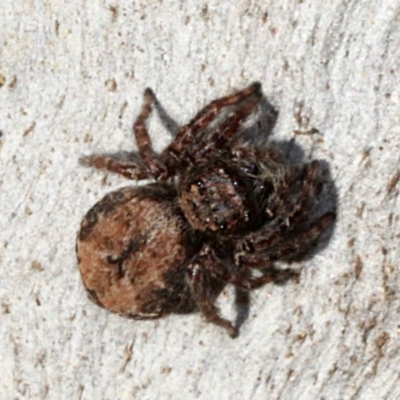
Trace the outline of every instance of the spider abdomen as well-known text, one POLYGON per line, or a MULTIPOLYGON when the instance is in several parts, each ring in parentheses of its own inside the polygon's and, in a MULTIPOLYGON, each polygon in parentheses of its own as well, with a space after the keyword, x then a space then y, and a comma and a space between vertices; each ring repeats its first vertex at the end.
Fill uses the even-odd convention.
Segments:
POLYGON ((176 205, 176 190, 167 184, 156 183, 143 187, 127 187, 108 194, 89 211, 82 222, 77 243, 77 252, 80 270, 84 284, 92 300, 98 304, 116 313, 135 318, 155 318, 170 312, 183 312, 192 310, 195 306, 185 280, 185 267, 189 258, 193 256, 196 249, 195 241, 182 214, 176 205))

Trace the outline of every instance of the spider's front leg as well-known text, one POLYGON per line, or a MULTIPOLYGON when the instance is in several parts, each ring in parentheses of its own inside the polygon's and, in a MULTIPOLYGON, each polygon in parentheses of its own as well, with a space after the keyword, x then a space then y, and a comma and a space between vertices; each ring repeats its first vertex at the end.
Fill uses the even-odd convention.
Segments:
MULTIPOLYGON (((181 128, 177 134, 174 140, 162 153, 161 158, 171 169, 175 169, 180 163, 183 157, 188 155, 187 149, 194 143, 198 146, 194 146, 196 150, 205 151, 211 146, 214 150, 224 144, 237 130, 242 123, 254 110, 261 96, 261 85, 258 81, 254 83, 240 91, 224 97, 214 100, 205 107, 186 125, 181 128), (203 134, 205 130, 218 116, 222 110, 230 106, 237 106, 237 107, 218 130, 217 134, 212 138, 211 143, 204 143, 204 138, 198 136, 203 134), (243 105, 238 106, 242 101, 243 105)), ((193 158, 196 157, 192 154, 188 154, 193 158)))
POLYGON ((144 93, 144 99, 141 111, 136 120, 133 127, 134 132, 139 151, 139 153, 130 153, 128 157, 123 158, 119 155, 95 154, 81 158, 79 162, 83 165, 105 170, 122 175, 129 179, 136 180, 147 179, 152 177, 157 178, 163 174, 165 175, 165 167, 153 150, 151 140, 147 130, 146 123, 152 111, 152 105, 155 100, 155 96, 151 89, 147 88, 144 93))
POLYGON ((323 233, 334 223, 336 216, 335 212, 327 212, 315 221, 303 223, 290 228, 283 232, 279 227, 272 229, 250 234, 237 243, 235 254, 235 261, 237 265, 242 265, 248 268, 262 268, 277 260, 286 259, 290 259, 307 252, 311 247, 315 245, 323 233), (245 250, 251 247, 251 251, 245 250))

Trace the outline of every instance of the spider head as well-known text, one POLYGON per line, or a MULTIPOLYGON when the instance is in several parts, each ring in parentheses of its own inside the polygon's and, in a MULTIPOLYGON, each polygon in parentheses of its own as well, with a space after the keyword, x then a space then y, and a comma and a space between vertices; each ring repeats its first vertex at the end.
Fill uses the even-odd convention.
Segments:
POLYGON ((179 189, 179 199, 180 205, 189 223, 196 229, 201 231, 226 234, 233 233, 248 227, 253 219, 254 207, 252 207, 251 190, 247 182, 242 175, 241 171, 228 163, 218 160, 211 160, 206 164, 201 164, 190 167, 180 180, 179 189))

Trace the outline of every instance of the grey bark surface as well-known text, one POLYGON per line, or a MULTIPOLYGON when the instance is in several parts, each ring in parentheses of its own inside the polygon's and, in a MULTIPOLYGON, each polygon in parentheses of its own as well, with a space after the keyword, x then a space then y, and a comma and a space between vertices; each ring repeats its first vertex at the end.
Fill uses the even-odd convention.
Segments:
MULTIPOLYGON (((5 0, 0 11, 0 228, 0 364, 0 399, 400 399, 399 368, 399 337, 400 281, 399 268, 400 84, 400 1, 277 1, 197 2, 193 1, 15 2, 5 0), (210 100, 242 88, 256 80, 261 81, 266 98, 280 111, 273 138, 284 141, 294 140, 307 157, 326 160, 338 191, 338 220, 330 243, 312 258, 297 265, 303 268, 300 281, 282 286, 269 285, 251 293, 250 311, 238 338, 232 341, 223 330, 205 322, 199 314, 139 322, 115 316, 89 302, 81 283, 75 255, 75 236, 84 213, 107 192, 134 182, 80 167, 78 157, 95 151, 136 150, 130 126, 141 107, 143 89, 150 85, 171 117, 181 125, 210 100), (299 135, 316 127, 320 134, 299 135)), ((149 126, 157 150, 163 149, 172 138, 155 113, 149 126)), ((233 294, 229 287, 219 301, 224 314, 234 318, 233 294)))

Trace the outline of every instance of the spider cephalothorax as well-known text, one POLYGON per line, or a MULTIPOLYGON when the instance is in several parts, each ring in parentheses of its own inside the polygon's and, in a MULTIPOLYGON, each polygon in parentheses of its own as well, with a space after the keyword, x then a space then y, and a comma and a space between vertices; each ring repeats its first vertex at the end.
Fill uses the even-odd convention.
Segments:
POLYGON ((256 111, 261 97, 261 86, 257 82, 241 91, 213 101, 197 114, 194 119, 180 129, 172 143, 160 154, 154 154, 145 124, 156 99, 151 90, 146 89, 144 105, 133 127, 140 152, 130 154, 124 159, 116 155, 91 155, 80 160, 86 165, 120 174, 135 180, 154 177, 156 182, 146 186, 120 189, 106 196, 90 210, 82 222, 77 242, 78 260, 82 278, 91 298, 98 304, 114 312, 137 319, 156 318, 171 312, 188 312, 197 307, 208 320, 226 329, 233 338, 239 329, 220 315, 214 303, 215 299, 226 284, 249 290, 257 288, 269 282, 282 282, 298 274, 290 269, 275 269, 274 261, 294 259, 313 246, 335 217, 335 212, 328 212, 316 218, 315 211, 324 182, 318 162, 289 164, 278 149, 272 146, 258 146, 237 139, 243 122, 256 111))
POLYGON ((224 160, 214 159, 207 163, 190 168, 188 172, 182 175, 179 187, 179 202, 186 217, 193 228, 202 231, 234 233, 247 228, 255 218, 258 210, 253 198, 252 183, 237 167, 224 160))

